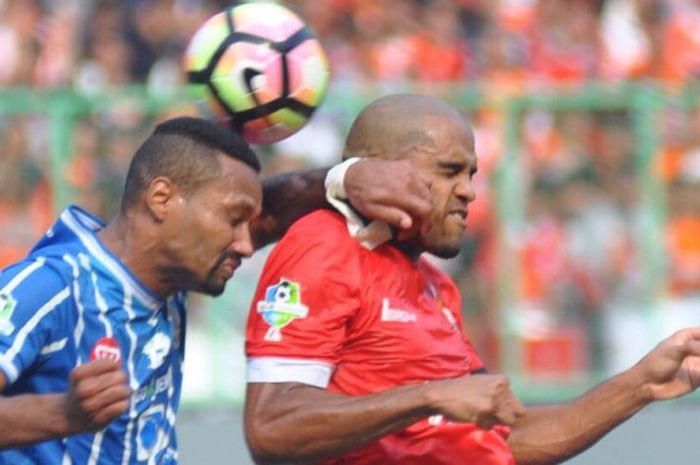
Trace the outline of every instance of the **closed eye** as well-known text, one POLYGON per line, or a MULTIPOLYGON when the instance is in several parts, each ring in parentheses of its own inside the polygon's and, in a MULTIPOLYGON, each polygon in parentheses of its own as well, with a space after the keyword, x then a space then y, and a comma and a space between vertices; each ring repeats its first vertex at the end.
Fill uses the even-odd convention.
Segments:
MULTIPOLYGON (((465 172, 467 168, 467 165, 463 163, 451 162, 438 162, 438 168, 441 173, 449 177, 453 177, 465 172)), ((472 170, 475 171, 475 169, 472 170)))

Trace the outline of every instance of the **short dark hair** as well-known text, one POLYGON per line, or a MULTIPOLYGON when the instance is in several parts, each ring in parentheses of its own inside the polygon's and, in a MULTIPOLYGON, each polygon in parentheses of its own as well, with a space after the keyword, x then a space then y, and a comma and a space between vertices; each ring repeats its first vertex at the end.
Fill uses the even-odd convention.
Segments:
POLYGON ((122 212, 135 203, 151 181, 158 176, 166 176, 187 193, 194 191, 203 183, 217 177, 220 173, 219 154, 223 154, 240 161, 256 171, 260 172, 260 164, 256 155, 242 136, 231 129, 227 129, 207 120, 191 117, 177 117, 157 125, 153 132, 144 142, 135 153, 128 169, 121 206, 122 212))

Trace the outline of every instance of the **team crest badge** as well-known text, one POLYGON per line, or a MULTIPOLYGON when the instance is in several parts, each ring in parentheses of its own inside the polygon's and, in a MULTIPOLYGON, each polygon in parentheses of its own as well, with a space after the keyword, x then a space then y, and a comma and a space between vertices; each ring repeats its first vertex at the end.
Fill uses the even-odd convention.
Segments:
POLYGON ((305 318, 308 314, 308 307, 302 304, 300 284, 283 278, 278 284, 268 287, 265 293, 265 297, 263 301, 259 301, 257 305, 257 310, 261 315, 263 319, 270 327, 266 333, 264 339, 268 341, 281 341, 281 329, 296 318, 305 318))
POLYGON ((15 308, 17 304, 16 300, 8 293, 2 293, 0 296, 0 334, 8 336, 15 330, 15 327, 11 320, 15 308))

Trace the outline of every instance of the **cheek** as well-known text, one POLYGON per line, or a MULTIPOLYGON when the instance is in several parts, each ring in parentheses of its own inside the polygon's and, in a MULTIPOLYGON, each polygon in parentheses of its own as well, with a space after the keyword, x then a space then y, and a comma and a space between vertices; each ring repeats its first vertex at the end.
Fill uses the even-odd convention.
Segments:
POLYGON ((209 217, 204 217, 200 221, 194 222, 190 222, 187 227, 182 229, 179 234, 185 237, 184 241, 190 249, 189 252, 193 259, 206 262, 212 260, 212 255, 220 253, 220 250, 226 246, 222 245, 226 239, 227 230, 218 222, 214 221, 209 217))

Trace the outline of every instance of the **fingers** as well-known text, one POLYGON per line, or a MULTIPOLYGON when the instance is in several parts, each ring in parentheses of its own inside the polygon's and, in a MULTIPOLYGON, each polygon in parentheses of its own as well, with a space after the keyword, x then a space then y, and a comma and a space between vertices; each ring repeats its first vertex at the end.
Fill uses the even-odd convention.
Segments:
POLYGON ((677 332, 676 335, 683 338, 687 340, 693 340, 700 341, 700 327, 694 327, 692 328, 688 328, 677 332))
POLYGON ((126 383, 125 376, 121 373, 114 373, 116 374, 104 375, 98 379, 92 379, 80 385, 77 389, 76 397, 81 401, 82 408, 87 411, 96 411, 110 404, 129 399, 130 391, 126 383))
POLYGON ((402 229, 409 229, 426 217, 432 212, 432 202, 431 183, 430 179, 420 173, 413 163, 407 160, 396 160, 366 159, 351 166, 346 174, 344 187, 351 204, 363 215, 369 218, 383 221, 394 227, 402 229))
POLYGON ((522 405, 512 392, 507 377, 500 375, 470 375, 446 381, 440 385, 438 408, 439 412, 454 421, 465 422, 472 422, 484 429, 489 429, 498 424, 507 425, 512 425, 525 413, 522 405))
POLYGON ((119 362, 105 358, 95 360, 82 365, 74 369, 71 373, 71 379, 76 381, 88 378, 112 371, 121 370, 121 366, 119 362))
POLYGON ((95 415, 94 422, 96 425, 100 425, 95 429, 100 429, 108 424, 112 421, 120 416, 128 410, 129 406, 129 400, 122 400, 109 405, 108 405, 103 408, 95 415))
POLYGON ((366 216, 380 220, 385 222, 392 226, 401 228, 402 229, 409 229, 414 224, 411 216, 401 209, 394 207, 385 206, 378 204, 371 204, 366 206, 366 216))
POLYGON ((684 356, 696 356, 700 357, 700 341, 694 340, 686 341, 683 348, 684 356))
POLYGON ((499 405, 496 416, 495 416, 498 421, 497 424, 512 425, 525 414, 525 410, 522 404, 515 396, 510 389, 508 389, 499 405))
POLYGON ((66 396, 65 413, 73 432, 86 432, 99 430, 115 418, 122 414, 128 409, 131 392, 128 385, 127 377, 119 362, 105 359, 99 359, 78 367, 72 371, 69 390, 66 396))
POLYGON ((100 393, 100 392, 113 386, 126 385, 126 376, 122 368, 118 366, 108 371, 87 375, 83 372, 76 373, 80 367, 73 371, 74 375, 73 379, 76 380, 75 389, 77 397, 85 399, 92 397, 100 393))
POLYGON ((689 356, 700 356, 700 328, 691 328, 678 331, 661 342, 649 355, 660 354, 665 354, 672 355, 677 360, 681 360, 689 356))

